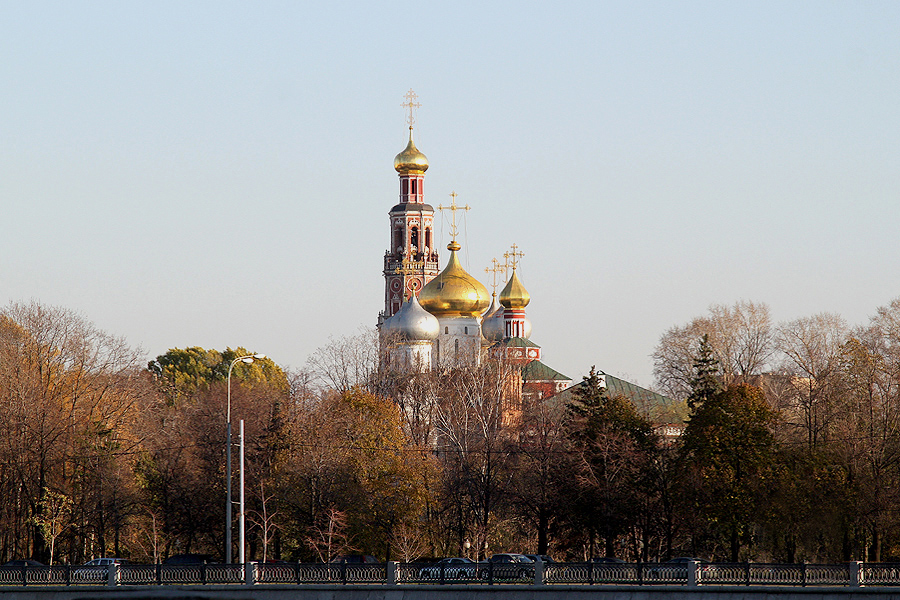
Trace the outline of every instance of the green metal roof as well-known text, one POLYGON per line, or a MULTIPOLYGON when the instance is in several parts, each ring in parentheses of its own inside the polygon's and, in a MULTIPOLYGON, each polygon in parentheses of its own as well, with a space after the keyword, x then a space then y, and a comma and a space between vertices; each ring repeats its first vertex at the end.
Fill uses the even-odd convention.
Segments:
MULTIPOLYGON (((628 399, 640 410, 648 412, 655 412, 655 409, 665 407, 673 403, 672 399, 632 383, 598 371, 598 373, 605 376, 606 388, 610 396, 622 396, 628 399)), ((572 395, 575 390, 584 385, 583 381, 562 391, 554 397, 554 400, 568 402, 572 400, 572 395)))
POLYGON ((522 370, 522 374, 524 382, 537 381, 571 381, 571 378, 557 371, 537 360, 533 360, 526 365, 522 370))
POLYGON ((501 343, 508 347, 529 347, 540 348, 540 346, 529 340, 525 338, 519 337, 511 337, 509 338, 505 338, 499 343, 501 343))

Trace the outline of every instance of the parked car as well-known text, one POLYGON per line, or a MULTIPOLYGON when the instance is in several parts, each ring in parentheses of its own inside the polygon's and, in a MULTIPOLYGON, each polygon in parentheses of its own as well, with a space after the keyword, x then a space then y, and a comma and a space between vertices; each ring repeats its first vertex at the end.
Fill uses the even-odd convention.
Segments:
POLYGON ((2 565, 4 567, 38 567, 47 566, 40 562, 29 559, 15 559, 7 562, 2 565))
POLYGON ((99 582, 107 579, 109 566, 116 564, 121 565, 130 563, 127 560, 119 558, 97 558, 89 561, 80 567, 76 568, 73 573, 73 579, 76 581, 95 581, 99 582))
POLYGON ((526 556, 521 554, 509 553, 493 554, 485 563, 479 563, 479 576, 481 579, 528 580, 534 577, 534 562, 526 556))
POLYGON ((330 562, 334 564, 378 564, 378 560, 374 556, 358 554, 354 554, 352 555, 345 555, 334 558, 330 562))
POLYGON ((431 565, 426 566, 421 568, 419 572, 419 578, 424 579, 439 579, 443 576, 444 579, 472 579, 476 578, 477 564, 468 558, 458 557, 451 558, 444 558, 431 565))
POLYGON ((529 554, 524 556, 528 558, 533 562, 537 563, 539 559, 544 563, 555 563, 554 559, 548 555, 541 555, 529 554))

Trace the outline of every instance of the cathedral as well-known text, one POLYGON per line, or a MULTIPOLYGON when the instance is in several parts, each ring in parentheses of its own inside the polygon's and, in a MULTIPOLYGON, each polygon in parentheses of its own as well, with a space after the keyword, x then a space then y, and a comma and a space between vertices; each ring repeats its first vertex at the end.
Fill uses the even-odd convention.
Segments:
POLYGON ((385 305, 378 318, 382 342, 387 348, 390 361, 418 371, 477 365, 489 356, 506 360, 522 372, 520 392, 522 399, 548 397, 571 385, 570 379, 541 363, 541 347, 530 341, 531 327, 525 309, 531 299, 517 273, 518 261, 523 254, 513 244, 512 251, 504 254, 505 264, 495 261, 493 272, 507 275, 505 285, 499 295, 489 295, 487 287, 463 268, 458 257, 461 246, 457 238, 456 213, 470 208, 457 205, 454 192, 450 206, 438 206, 439 210, 450 210, 452 222, 446 267, 440 270, 440 254, 435 247, 434 223, 435 209, 425 202, 424 187, 425 173, 429 166, 427 159, 414 143, 412 110, 416 96, 410 91, 406 96, 409 115, 409 142, 393 161, 400 183, 399 202, 389 210, 390 246, 384 255, 385 305))

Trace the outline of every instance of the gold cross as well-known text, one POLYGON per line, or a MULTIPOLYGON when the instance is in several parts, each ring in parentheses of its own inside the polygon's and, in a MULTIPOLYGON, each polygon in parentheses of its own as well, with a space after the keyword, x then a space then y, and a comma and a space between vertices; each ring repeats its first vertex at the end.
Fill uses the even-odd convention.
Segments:
POLYGON ((514 242, 511 246, 512 250, 511 252, 505 252, 503 256, 507 261, 507 266, 511 266, 515 270, 518 263, 518 259, 524 256, 524 253, 520 251, 517 251, 518 247, 514 242), (508 263, 511 258, 511 265, 508 263))
POLYGON ((498 284, 497 279, 497 275, 500 273, 505 273, 506 268, 505 265, 500 263, 496 258, 492 258, 492 267, 485 268, 485 272, 492 275, 492 283, 493 295, 496 295, 496 288, 498 284))
POLYGON ((439 210, 450 210, 452 213, 452 222, 450 232, 452 237, 452 241, 455 242, 458 231, 456 223, 456 212, 460 210, 468 211, 471 208, 467 205, 461 207, 456 204, 457 193, 455 191, 450 194, 452 200, 450 206, 445 207, 441 205, 438 206, 439 210))
POLYGON ((413 110, 421 107, 420 103, 416 102, 417 96, 411 88, 404 96, 406 102, 401 105, 409 110, 409 114, 407 118, 408 124, 411 130, 415 122, 413 110))
POLYGON ((401 274, 405 275, 415 273, 414 269, 410 268, 410 266, 414 261, 409 260, 405 255, 401 262, 401 266, 396 267, 394 270, 394 274, 401 274))

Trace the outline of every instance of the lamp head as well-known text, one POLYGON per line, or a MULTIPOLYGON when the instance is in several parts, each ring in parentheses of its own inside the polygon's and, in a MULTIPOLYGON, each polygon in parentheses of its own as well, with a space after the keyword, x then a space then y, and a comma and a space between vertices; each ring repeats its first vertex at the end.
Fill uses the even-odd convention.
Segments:
POLYGON ((253 355, 253 357, 254 359, 263 360, 267 358, 268 357, 264 354, 260 354, 262 353, 253 355))
POLYGON ((252 357, 247 357, 242 359, 241 358, 241 362, 249 364, 254 362, 254 358, 252 357))

